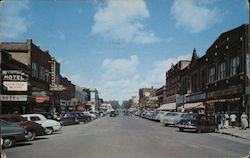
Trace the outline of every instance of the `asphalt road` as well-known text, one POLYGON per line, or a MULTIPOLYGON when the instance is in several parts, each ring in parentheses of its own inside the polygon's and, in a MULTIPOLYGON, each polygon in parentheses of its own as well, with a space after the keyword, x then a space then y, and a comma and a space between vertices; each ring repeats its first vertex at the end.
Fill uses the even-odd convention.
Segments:
POLYGON ((165 127, 159 123, 132 116, 123 116, 109 118, 109 116, 95 120, 87 124, 81 125, 67 126, 63 127, 62 132, 48 136, 43 136, 32 142, 20 143, 15 147, 4 150, 9 158, 190 158, 238 158, 246 155, 250 148, 250 141, 220 134, 212 133, 179 132, 177 128, 169 127, 165 127))

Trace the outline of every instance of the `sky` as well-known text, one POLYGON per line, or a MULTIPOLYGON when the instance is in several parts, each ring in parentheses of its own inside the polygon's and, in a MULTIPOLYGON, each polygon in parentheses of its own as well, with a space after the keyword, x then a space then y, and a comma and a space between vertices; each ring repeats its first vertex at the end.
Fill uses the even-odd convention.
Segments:
POLYGON ((199 56, 203 56, 215 40, 224 32, 248 23, 248 5, 247 0, 4 0, 0 5, 0 42, 26 42, 27 39, 31 38, 34 44, 39 46, 43 50, 48 50, 52 56, 56 58, 61 64, 61 74, 69 79, 76 85, 89 88, 96 88, 99 92, 99 96, 105 100, 127 100, 139 93, 139 88, 152 87, 159 88, 165 84, 165 75, 171 66, 181 59, 190 60, 194 47, 199 56))

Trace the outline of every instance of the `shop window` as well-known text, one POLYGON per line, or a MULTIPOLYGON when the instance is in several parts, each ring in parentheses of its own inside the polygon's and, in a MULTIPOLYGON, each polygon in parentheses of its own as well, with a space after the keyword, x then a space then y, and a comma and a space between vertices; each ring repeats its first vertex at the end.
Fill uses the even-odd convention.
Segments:
POLYGON ((36 63, 32 62, 32 76, 34 77, 38 77, 38 67, 36 63))

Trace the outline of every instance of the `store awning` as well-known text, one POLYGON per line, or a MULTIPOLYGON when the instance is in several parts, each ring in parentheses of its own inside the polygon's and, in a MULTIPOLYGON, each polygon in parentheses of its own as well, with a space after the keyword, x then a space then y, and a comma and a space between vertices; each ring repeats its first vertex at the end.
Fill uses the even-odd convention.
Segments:
POLYGON ((203 102, 196 102, 194 103, 188 103, 184 104, 184 109, 192 109, 205 108, 205 105, 204 107, 203 102))
POLYGON ((174 102, 175 103, 170 103, 161 105, 158 109, 157 107, 157 110, 172 110, 176 109, 176 103, 174 102))

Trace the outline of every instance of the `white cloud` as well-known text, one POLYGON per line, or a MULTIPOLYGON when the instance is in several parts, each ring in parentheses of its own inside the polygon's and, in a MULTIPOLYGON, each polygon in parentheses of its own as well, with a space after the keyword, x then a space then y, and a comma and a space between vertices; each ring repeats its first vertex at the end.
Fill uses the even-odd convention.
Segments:
POLYGON ((81 77, 85 75, 79 73, 77 74, 69 74, 69 78, 74 84, 90 88, 96 88, 99 92, 100 97, 106 100, 119 100, 120 102, 123 100, 130 99, 134 95, 138 95, 139 91, 139 88, 148 87, 153 86, 159 88, 165 83, 165 74, 170 68, 172 63, 175 64, 180 60, 186 59, 189 60, 191 59, 191 54, 187 55, 174 58, 170 58, 165 60, 154 61, 152 65, 152 69, 148 69, 147 71, 140 73, 146 75, 141 77, 138 67, 140 62, 137 56, 131 56, 128 58, 113 59, 109 58, 104 59, 102 63, 102 71, 98 79, 94 80, 88 80, 87 77, 81 77))
POLYGON ((21 15, 22 11, 28 9, 29 0, 23 0, 21 1, 6 1, 0 4, 0 19, 3 19, 1 20, 0 21, 0 38, 14 38, 21 34, 26 32, 29 25, 29 23, 25 17, 21 15))
POLYGON ((176 58, 169 58, 165 60, 155 61, 153 65, 153 68, 147 72, 144 82, 141 83, 141 86, 144 87, 151 87, 149 86, 161 87, 164 83, 165 85, 165 76, 166 72, 170 69, 172 64, 176 64, 178 61, 183 60, 190 60, 191 58, 191 54, 187 54, 189 55, 181 56, 180 56, 176 58))
POLYGON ((116 41, 123 41, 127 43, 132 42, 143 44, 158 42, 160 41, 160 38, 156 37, 153 32, 147 31, 143 23, 142 23, 144 19, 148 18, 150 16, 145 3, 143 0, 125 0, 127 1, 121 0, 107 0, 106 6, 99 6, 97 11, 94 17, 95 24, 92 28, 92 34, 97 34, 109 39, 116 41))
POLYGON ((127 78, 133 76, 137 73, 137 65, 139 64, 138 57, 136 56, 130 56, 130 58, 128 59, 111 59, 107 58, 103 61, 102 68, 104 70, 104 74, 103 78, 107 79, 111 79, 111 80, 119 78, 127 78))
POLYGON ((216 17, 219 15, 219 11, 217 8, 213 7, 209 7, 209 5, 213 4, 214 0, 207 0, 203 1, 195 0, 175 0, 172 6, 171 10, 171 14, 176 21, 176 26, 179 27, 184 27, 191 32, 200 32, 219 22, 218 18, 216 17))

